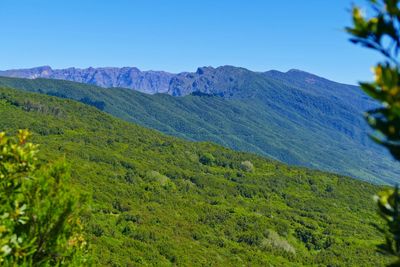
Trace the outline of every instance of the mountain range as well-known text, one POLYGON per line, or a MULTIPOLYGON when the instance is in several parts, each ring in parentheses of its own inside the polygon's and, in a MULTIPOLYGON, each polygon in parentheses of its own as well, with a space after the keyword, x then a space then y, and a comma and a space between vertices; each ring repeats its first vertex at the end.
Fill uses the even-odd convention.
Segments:
POLYGON ((277 71, 253 72, 243 68, 224 66, 218 68, 206 67, 198 68, 196 72, 174 74, 152 71, 142 72, 135 68, 101 68, 53 70, 49 67, 43 67, 21 70, 12 70, 0 72, 4 76, 21 77, 30 79, 0 78, 0 85, 76 100, 91 105, 120 118, 172 135, 196 141, 211 141, 237 150, 251 152, 277 159, 283 162, 347 175, 377 183, 396 183, 400 174, 400 166, 382 148, 374 144, 368 137, 369 129, 363 117, 363 112, 377 106, 358 87, 338 83, 298 70, 292 70, 285 73, 277 71), (136 89, 108 88, 97 87, 93 84, 105 87, 118 86, 136 89), (81 83, 65 81, 59 79, 73 80, 81 83))
POLYGON ((253 72, 243 68, 228 66, 222 66, 217 68, 209 67, 199 67, 196 72, 184 72, 176 74, 163 71, 142 71, 135 67, 127 67, 117 68, 113 67, 93 68, 92 67, 83 69, 79 68, 53 69, 49 66, 43 66, 27 69, 17 69, 0 71, 0 76, 33 79, 40 78, 66 80, 100 86, 105 88, 116 87, 132 89, 149 94, 162 93, 166 93, 175 96, 184 96, 195 92, 199 92, 213 95, 234 96, 253 79, 257 76, 263 76, 268 79, 279 80, 287 80, 298 85, 303 85, 304 82, 309 85, 317 84, 322 81, 319 77, 299 70, 293 69, 285 73, 273 70, 264 72, 253 72))

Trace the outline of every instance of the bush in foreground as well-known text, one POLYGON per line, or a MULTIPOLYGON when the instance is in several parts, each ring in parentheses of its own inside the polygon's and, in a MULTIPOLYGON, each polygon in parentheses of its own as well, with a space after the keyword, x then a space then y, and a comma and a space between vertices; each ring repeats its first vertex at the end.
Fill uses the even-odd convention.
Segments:
POLYGON ((77 204, 71 191, 64 186, 63 182, 68 179, 68 173, 66 163, 60 163, 40 166, 36 157, 38 150, 38 146, 26 141, 29 135, 27 130, 20 130, 16 137, 8 137, 4 132, 0 132, 0 264, 7 266, 30 266, 87 265, 87 244, 82 234, 82 225, 76 216, 77 204))

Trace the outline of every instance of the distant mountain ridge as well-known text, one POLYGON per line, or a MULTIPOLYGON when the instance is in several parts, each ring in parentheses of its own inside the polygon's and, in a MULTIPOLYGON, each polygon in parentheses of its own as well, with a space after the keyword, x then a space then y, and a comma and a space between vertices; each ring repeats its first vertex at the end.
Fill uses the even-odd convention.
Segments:
POLYGON ((96 68, 92 68, 92 67, 84 69, 77 68, 57 69, 53 69, 49 66, 42 66, 28 69, 20 69, 0 71, 0 76, 34 79, 39 78, 56 79, 72 81, 95 85, 103 87, 120 87, 132 89, 151 94, 158 93, 164 93, 168 92, 170 81, 174 75, 174 74, 161 71, 141 71, 137 68, 133 67, 113 68, 114 67, 96 68))
POLYGON ((306 84, 313 85, 323 78, 298 70, 290 70, 286 73, 273 70, 265 72, 254 72, 244 68, 229 66, 221 66, 216 68, 210 67, 199 67, 196 72, 183 72, 176 74, 163 71, 142 71, 135 67, 126 67, 118 68, 114 67, 88 68, 83 69, 79 68, 53 69, 49 66, 41 66, 39 67, 24 69, 17 69, 0 71, 0 76, 33 79, 40 78, 66 80, 94 85, 106 88, 113 87, 118 87, 131 89, 149 94, 162 93, 166 93, 175 96, 183 96, 198 92, 206 94, 218 95, 228 97, 236 96, 237 91, 238 91, 258 76, 263 76, 269 79, 286 79, 291 77, 297 84, 303 77, 306 84))

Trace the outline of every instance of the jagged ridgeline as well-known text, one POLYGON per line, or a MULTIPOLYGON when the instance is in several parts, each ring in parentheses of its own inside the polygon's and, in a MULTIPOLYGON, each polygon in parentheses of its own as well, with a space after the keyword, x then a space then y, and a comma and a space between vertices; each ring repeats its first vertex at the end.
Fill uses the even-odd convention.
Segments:
POLYGON ((164 93, 151 95, 128 89, 110 88, 102 88, 97 86, 59 80, 35 79, 16 79, 0 77, 0 85, 8 86, 65 98, 70 98, 96 107, 117 117, 175 136, 198 141, 211 141, 236 150, 252 152, 282 161, 292 165, 299 165, 351 176, 376 183, 396 183, 400 174, 400 164, 392 160, 391 156, 371 141, 367 134, 370 130, 363 117, 363 113, 373 107, 373 102, 354 86, 339 84, 310 74, 295 70, 284 73, 273 71, 262 73, 251 72, 245 69, 226 66, 218 68, 201 68, 195 73, 168 74, 161 72, 141 72, 136 69, 94 69, 82 70, 72 69, 53 71, 47 68, 22 72, 14 71, 0 73, 2 75, 11 75, 27 77, 44 77, 68 79, 108 86, 142 86, 147 93, 162 92, 180 96, 174 97, 164 93))
POLYGON ((185 266, 270 266, 297 266, 315 264, 337 266, 380 266, 392 260, 375 252, 375 245, 381 242, 381 235, 371 224, 379 221, 371 196, 381 188, 353 179, 327 173, 289 166, 251 154, 237 152, 209 143, 194 143, 167 136, 115 118, 95 108, 70 100, 9 89, 0 89, 0 129, 12 133, 21 128, 29 128, 33 133, 33 141, 40 144, 41 160, 53 160, 65 156, 71 166, 74 186, 82 192, 89 192, 93 197, 88 212, 82 215, 92 247, 96 265, 131 266, 153 265, 158 266, 180 265, 185 266))

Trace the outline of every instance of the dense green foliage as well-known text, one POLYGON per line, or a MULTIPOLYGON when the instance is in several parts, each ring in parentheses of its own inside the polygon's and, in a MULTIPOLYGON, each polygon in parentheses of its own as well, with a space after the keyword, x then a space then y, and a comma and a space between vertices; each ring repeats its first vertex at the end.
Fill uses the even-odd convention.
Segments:
POLYGON ((251 154, 235 152, 209 143, 193 143, 166 136, 112 117, 94 108, 69 100, 8 89, 0 89, 0 129, 8 131, 23 128, 32 129, 34 142, 41 144, 41 159, 54 159, 66 157, 70 163, 72 177, 71 186, 83 193, 88 191, 93 197, 91 211, 81 215, 83 224, 87 225, 96 265, 127 266, 151 265, 156 266, 208 266, 299 266, 303 265, 340 266, 379 266, 391 260, 377 253, 374 246, 382 240, 380 234, 371 224, 379 219, 371 203, 372 194, 380 189, 375 185, 336 175, 297 167, 292 167, 251 154))
POLYGON ((400 266, 400 239, 399 241, 400 233, 400 196, 398 191, 398 187, 396 187, 395 190, 389 190, 381 191, 376 197, 378 207, 379 215, 384 219, 386 224, 385 227, 376 226, 381 232, 385 234, 386 238, 386 242, 378 246, 379 251, 383 252, 385 254, 393 255, 399 258, 396 263, 395 263, 390 266, 400 266))
POLYGON ((362 89, 373 98, 382 103, 382 107, 369 111, 367 115, 369 123, 378 133, 374 138, 378 143, 386 147, 396 159, 400 160, 400 63, 397 56, 400 48, 400 9, 398 0, 386 0, 374 1, 370 0, 375 14, 369 18, 364 17, 360 8, 355 7, 353 10, 353 28, 347 28, 348 32, 353 35, 351 41, 355 43, 377 51, 382 54, 385 58, 384 62, 378 64, 374 67, 375 81, 370 83, 361 83, 362 89))
POLYGON ((37 146, 27 142, 28 131, 18 131, 18 138, 7 137, 4 132, 0 132, 0 265, 5 266, 48 266, 69 265, 78 266, 87 265, 85 254, 87 247, 86 242, 81 233, 82 227, 76 215, 76 204, 75 197, 62 185, 67 177, 66 166, 60 163, 49 166, 45 165, 39 167, 37 160, 37 146))
POLYGON ((274 72, 259 74, 242 69, 224 67, 220 75, 224 77, 234 77, 240 81, 233 96, 216 96, 201 94, 182 97, 174 97, 162 94, 149 95, 126 89, 106 89, 94 86, 66 81, 41 79, 31 80, 0 77, 0 85, 8 86, 55 96, 77 100, 96 107, 122 119, 155 129, 170 135, 198 141, 211 141, 236 150, 252 152, 274 158, 292 165, 300 165, 347 175, 378 183, 391 183, 397 181, 400 174, 399 164, 395 162, 383 151, 369 140, 367 136, 368 126, 362 118, 362 113, 372 105, 357 87, 342 85, 314 76, 294 71, 286 74, 274 72), (371 156, 377 160, 371 161, 371 156))
MULTIPOLYGON (((384 56, 384 62, 378 64, 374 67, 375 81, 369 83, 365 82, 360 84, 362 89, 373 98, 382 103, 381 107, 372 110, 367 113, 367 118, 371 127, 376 130, 376 134, 372 136, 375 141, 387 148, 396 159, 400 161, 400 63, 398 59, 398 52, 400 48, 400 1, 396 0, 369 0, 374 14, 367 19, 359 7, 353 7, 353 26, 346 29, 352 36, 351 41, 373 50, 377 51, 384 56)), ((395 190, 388 190, 380 192, 376 197, 379 209, 379 213, 387 224, 387 228, 377 227, 386 235, 386 243, 379 246, 380 250, 390 255, 394 255, 399 258, 392 266, 400 266, 400 197, 397 185, 395 190)))

